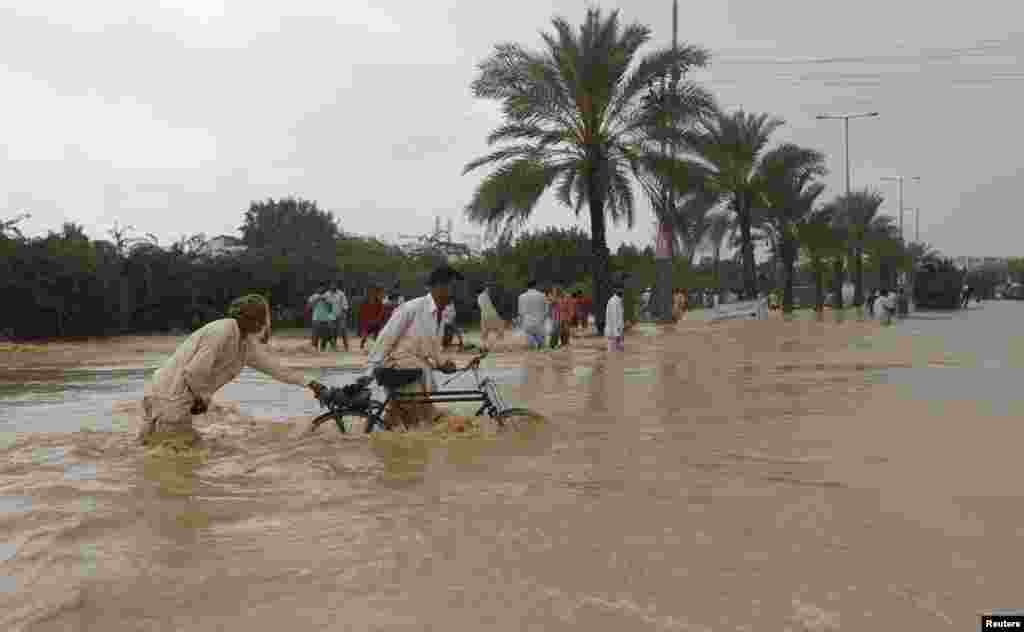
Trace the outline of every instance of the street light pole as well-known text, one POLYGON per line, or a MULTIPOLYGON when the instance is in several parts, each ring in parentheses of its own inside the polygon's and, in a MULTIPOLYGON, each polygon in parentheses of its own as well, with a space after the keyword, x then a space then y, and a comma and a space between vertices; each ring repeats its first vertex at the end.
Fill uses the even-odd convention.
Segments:
MULTIPOLYGON (((905 176, 900 175, 898 176, 885 176, 880 179, 887 181, 894 181, 898 182, 899 208, 899 230, 901 242, 905 242, 904 235, 904 225, 903 188, 904 180, 909 178, 905 176)), ((922 179, 918 176, 911 176, 910 180, 919 182, 922 179)))
POLYGON ((864 113, 834 115, 828 114, 815 116, 817 120, 844 120, 844 139, 846 170, 846 192, 848 196, 851 191, 851 171, 849 153, 849 123, 850 119, 879 117, 880 113, 876 111, 864 113))
POLYGON ((920 243, 919 228, 919 221, 920 207, 915 207, 915 243, 920 243))
MULTIPOLYGON (((844 124, 845 172, 846 170, 846 192, 845 203, 848 204, 851 192, 851 170, 849 152, 849 120, 855 118, 871 118, 879 116, 879 112, 875 111, 874 112, 834 115, 825 114, 816 116, 817 120, 843 120, 844 124)), ((836 291, 835 307, 842 309, 842 285, 841 283, 836 291)), ((855 290, 854 304, 859 306, 863 298, 855 290)), ((841 275, 841 268, 837 266, 837 283, 840 279, 841 275)))

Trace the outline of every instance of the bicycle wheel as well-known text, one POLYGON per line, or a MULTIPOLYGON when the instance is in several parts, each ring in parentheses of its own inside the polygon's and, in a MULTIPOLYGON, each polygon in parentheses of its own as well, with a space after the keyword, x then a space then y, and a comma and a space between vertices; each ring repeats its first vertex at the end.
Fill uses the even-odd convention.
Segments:
POLYGON ((364 433, 369 433, 376 427, 384 427, 380 413, 383 407, 372 405, 364 410, 353 410, 331 411, 322 414, 312 421, 310 431, 314 432, 324 423, 332 420, 343 434, 364 433))
POLYGON ((507 408, 491 416, 499 430, 522 430, 534 426, 538 421, 543 419, 543 416, 536 412, 526 408, 507 408))

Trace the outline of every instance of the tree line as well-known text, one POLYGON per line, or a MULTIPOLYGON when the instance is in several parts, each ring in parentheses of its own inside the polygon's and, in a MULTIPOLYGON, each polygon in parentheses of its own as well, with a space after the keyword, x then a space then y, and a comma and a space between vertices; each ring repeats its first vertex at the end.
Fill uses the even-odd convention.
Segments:
MULTIPOLYGON (((91 240, 80 225, 69 223, 40 237, 26 237, 18 228, 25 216, 0 221, 0 289, 9 301, 0 318, 0 336, 19 339, 100 336, 132 333, 187 332, 221 316, 232 298, 251 292, 268 296, 278 326, 304 326, 305 299, 323 283, 338 280, 357 309, 370 285, 397 290, 409 298, 423 293, 425 278, 431 269, 450 258, 449 251, 429 244, 408 248, 346 233, 335 215, 319 209, 315 201, 287 198, 253 201, 242 216, 241 243, 246 248, 225 254, 210 252, 206 235, 195 234, 164 245, 153 235, 138 233, 134 227, 115 224, 107 239, 91 240)), ((578 227, 535 230, 501 240, 479 254, 464 253, 455 263, 468 278, 456 295, 459 318, 465 322, 474 319, 475 291, 484 283, 494 286, 496 307, 507 317, 515 316, 516 298, 529 280, 589 292, 589 236, 578 227)), ((652 282, 653 252, 625 244, 612 259, 614 270, 631 276, 631 286, 652 282)), ((680 278, 681 283, 698 283, 698 277, 680 278)))

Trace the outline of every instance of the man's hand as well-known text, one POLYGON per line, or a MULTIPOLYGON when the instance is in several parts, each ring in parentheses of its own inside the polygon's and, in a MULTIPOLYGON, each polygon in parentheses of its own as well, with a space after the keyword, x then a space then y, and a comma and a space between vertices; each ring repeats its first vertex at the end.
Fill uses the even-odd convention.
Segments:
POLYGON ((456 373, 457 369, 455 363, 451 360, 447 360, 439 366, 438 370, 446 374, 456 373))
POLYGON ((323 393, 327 390, 327 387, 317 381, 313 380, 308 383, 307 387, 311 389, 315 397, 319 399, 323 393))

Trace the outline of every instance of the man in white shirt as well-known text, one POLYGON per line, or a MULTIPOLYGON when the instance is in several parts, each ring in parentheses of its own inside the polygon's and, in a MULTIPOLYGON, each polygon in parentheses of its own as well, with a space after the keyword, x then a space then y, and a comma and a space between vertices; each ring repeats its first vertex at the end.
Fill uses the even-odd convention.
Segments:
MULTIPOLYGON (((448 266, 441 266, 433 271, 428 280, 429 292, 425 295, 405 302, 396 309, 380 333, 369 356, 365 377, 374 377, 381 386, 394 392, 405 393, 423 393, 435 390, 433 371, 454 372, 455 366, 451 360, 441 361, 444 311, 450 300, 454 283, 464 279, 459 272, 448 266)), ((392 401, 386 416, 399 415, 408 427, 434 418, 433 405, 392 401)))
POLYGON ((527 290, 518 297, 518 313, 523 331, 527 338, 528 348, 533 349, 543 349, 545 340, 545 333, 544 326, 548 313, 548 305, 545 295, 536 289, 536 281, 532 279, 527 282, 527 290))
POLYGON ((609 299, 606 308, 605 335, 607 340, 607 347, 609 352, 620 351, 624 351, 624 307, 623 302, 624 288, 620 285, 615 288, 615 292, 609 299))
POLYGON ((322 295, 334 306, 334 312, 335 318, 332 323, 334 331, 334 336, 331 341, 333 349, 337 352, 337 337, 339 333, 343 340, 343 344, 346 352, 350 350, 347 335, 347 330, 349 303, 345 293, 341 290, 338 282, 334 281, 331 285, 331 289, 322 295))
POLYGON ((488 349, 488 340, 491 333, 496 333, 499 340, 503 340, 505 331, 507 325, 498 313, 489 294, 489 287, 482 287, 478 296, 477 301, 481 314, 481 345, 484 351, 488 349))

